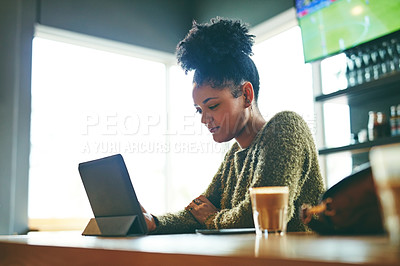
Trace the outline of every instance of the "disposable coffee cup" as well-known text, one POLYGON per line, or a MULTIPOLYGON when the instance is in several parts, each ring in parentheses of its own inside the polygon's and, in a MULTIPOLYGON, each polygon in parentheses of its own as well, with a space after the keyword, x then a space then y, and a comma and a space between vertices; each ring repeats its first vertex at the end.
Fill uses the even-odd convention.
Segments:
POLYGON ((250 193, 253 215, 254 223, 257 235, 270 234, 276 234, 281 235, 285 234, 287 225, 288 196, 289 190, 287 186, 273 186, 271 187, 264 187, 250 188, 250 193))
POLYGON ((380 202, 385 229, 393 243, 400 245, 400 144, 394 144, 392 145, 381 146, 372 148, 370 154, 370 161, 375 185, 378 197, 380 202))

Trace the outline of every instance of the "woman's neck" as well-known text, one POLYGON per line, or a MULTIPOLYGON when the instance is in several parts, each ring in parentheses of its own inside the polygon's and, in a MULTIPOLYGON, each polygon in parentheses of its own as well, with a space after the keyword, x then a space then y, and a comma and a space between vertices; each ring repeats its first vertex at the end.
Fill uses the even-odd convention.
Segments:
POLYGON ((241 131, 235 138, 241 148, 243 149, 247 148, 251 144, 258 133, 263 127, 264 126, 266 122, 259 111, 258 112, 258 108, 253 108, 253 109, 252 113, 245 126, 241 131))

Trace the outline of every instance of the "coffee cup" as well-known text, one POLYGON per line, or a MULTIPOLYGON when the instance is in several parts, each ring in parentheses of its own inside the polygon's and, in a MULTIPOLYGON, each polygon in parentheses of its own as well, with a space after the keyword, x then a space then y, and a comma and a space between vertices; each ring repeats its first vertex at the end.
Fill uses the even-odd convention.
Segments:
POLYGON ((400 144, 394 144, 390 145, 380 146, 372 148, 370 152, 370 159, 374 181, 377 193, 381 206, 384 225, 387 232, 392 242, 396 244, 400 244, 400 144))
POLYGON ((288 200, 288 196, 289 190, 287 186, 273 186, 271 187, 258 187, 250 188, 250 194, 255 228, 258 235, 267 234, 277 234, 281 235, 286 232, 287 220, 288 200))

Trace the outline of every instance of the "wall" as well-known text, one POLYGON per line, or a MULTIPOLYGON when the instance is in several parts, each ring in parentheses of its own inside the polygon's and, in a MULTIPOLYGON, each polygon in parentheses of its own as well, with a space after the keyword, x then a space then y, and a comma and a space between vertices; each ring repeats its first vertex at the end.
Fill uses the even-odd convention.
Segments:
POLYGON ((192 5, 191 1, 183 0, 112 0, 39 0, 40 10, 38 17, 38 23, 45 25, 68 30, 145 47, 172 53, 174 53, 176 45, 184 36, 191 24, 192 5))
POLYGON ((27 218, 28 173, 30 140, 29 136, 30 128, 30 110, 31 96, 30 91, 31 61, 31 45, 35 15, 35 0, 1 0, 0 5, 0 152, 0 233, 20 233, 27 230, 27 218))
POLYGON ((184 37, 191 26, 193 18, 199 22, 206 22, 217 16, 240 19, 254 26, 292 7, 294 2, 290 0, 271 1, 261 0, 170 0, 112 0, 38 0, 38 23, 45 25, 123 42, 171 53, 175 52, 176 44, 184 37))
POLYGON ((230 18, 235 18, 240 19, 247 23, 252 27, 265 21, 295 6, 293 0, 237 0, 198 0, 193 2, 196 4, 193 17, 200 22, 208 22, 210 18, 218 16, 230 18))

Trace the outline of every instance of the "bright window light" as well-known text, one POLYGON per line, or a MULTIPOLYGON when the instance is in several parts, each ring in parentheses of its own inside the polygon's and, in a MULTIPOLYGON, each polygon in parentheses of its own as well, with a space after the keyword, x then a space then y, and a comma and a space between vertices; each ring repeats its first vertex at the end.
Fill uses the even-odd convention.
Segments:
POLYGON ((311 66, 304 63, 300 28, 296 26, 291 28, 264 41, 254 46, 254 61, 259 70, 260 80, 259 108, 264 117, 268 119, 280 111, 288 110, 296 112, 302 116, 308 124, 312 132, 315 133, 315 117, 314 113, 312 81, 311 66))
MULTIPOLYGON (((344 103, 328 103, 323 103, 324 129, 325 144, 326 148, 345 146, 350 144, 350 113, 349 106, 344 103)), ((348 86, 345 73, 346 71, 346 57, 344 53, 342 53, 335 56, 322 60, 321 65, 322 93, 327 94, 335 92, 344 89, 348 86)), ((350 152, 342 152, 335 154, 330 154, 325 156, 326 160, 327 185, 328 188, 334 185, 352 172, 353 166, 352 156, 350 152)))
POLYGON ((132 181, 143 204, 156 211, 163 211, 165 206, 156 204, 147 191, 151 186, 152 194, 164 197, 164 185, 165 153, 159 152, 165 143, 166 105, 165 101, 166 85, 166 68, 164 64, 99 50, 36 37, 33 42, 32 104, 29 203, 29 218, 86 217, 92 214, 77 168, 79 162, 90 160, 118 153, 123 154, 130 172, 132 181))

